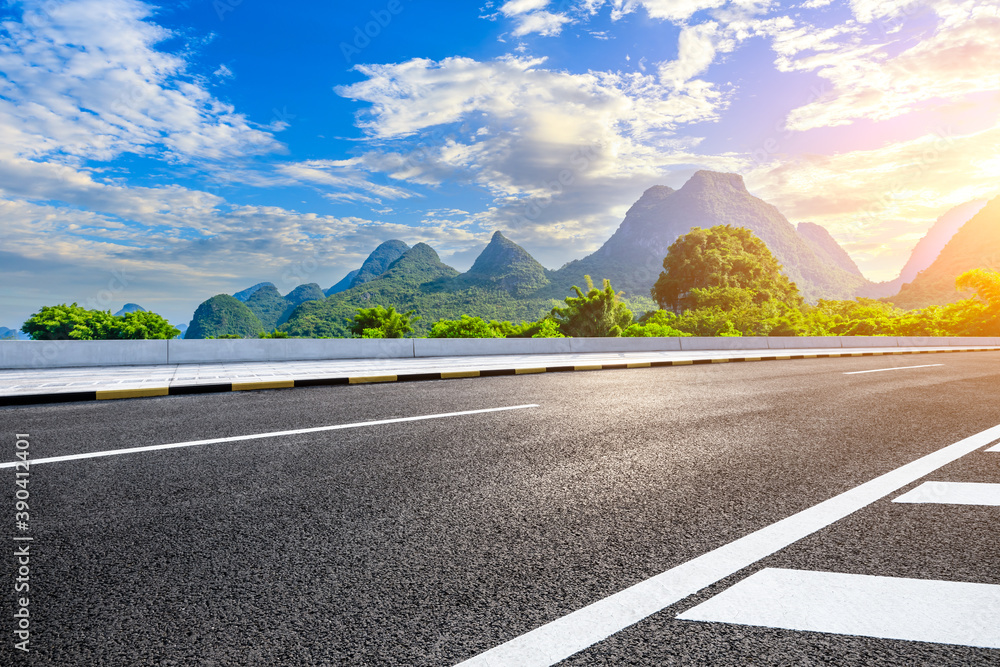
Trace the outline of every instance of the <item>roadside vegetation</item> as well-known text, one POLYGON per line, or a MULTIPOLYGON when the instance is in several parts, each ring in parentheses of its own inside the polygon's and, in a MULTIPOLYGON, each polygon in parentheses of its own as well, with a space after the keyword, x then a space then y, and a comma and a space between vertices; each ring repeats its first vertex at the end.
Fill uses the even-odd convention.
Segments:
MULTIPOLYGON (((748 229, 723 225, 708 229, 694 228, 671 245, 651 294, 659 308, 635 317, 607 279, 599 289, 587 275, 584 289, 573 285, 573 293, 539 320, 515 322, 462 315, 456 319, 437 319, 426 334, 433 338, 533 338, 558 337, 795 336, 1000 336, 1000 272, 978 269, 959 275, 954 286, 967 298, 947 305, 904 310, 882 300, 859 298, 852 300, 820 300, 815 304, 806 303, 766 245, 748 229)), ((21 327, 34 340, 71 339, 87 340, 175 338, 180 332, 155 313, 136 312, 117 317, 105 311, 86 310, 74 304, 43 307, 21 327)), ((255 338, 332 337, 324 326, 310 333, 280 330, 267 334, 261 320, 242 303, 226 294, 204 302, 206 331, 189 332, 188 338, 255 338)), ((414 323, 421 319, 416 309, 400 313, 392 306, 376 305, 357 309, 345 320, 345 328, 354 338, 402 338, 414 334, 414 323)))

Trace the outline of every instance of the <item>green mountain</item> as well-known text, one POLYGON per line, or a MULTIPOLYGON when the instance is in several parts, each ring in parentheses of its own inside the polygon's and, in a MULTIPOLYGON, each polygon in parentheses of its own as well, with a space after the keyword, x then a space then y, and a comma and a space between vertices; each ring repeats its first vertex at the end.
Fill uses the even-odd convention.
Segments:
POLYGON ((238 292, 232 296, 242 302, 246 302, 252 294, 258 290, 267 286, 274 287, 273 283, 267 282, 261 282, 238 292))
POLYGON ((469 272, 462 274, 441 262, 436 252, 426 244, 418 243, 391 264, 383 275, 331 296, 321 302, 314 301, 301 305, 281 329, 294 336, 349 336, 346 323, 358 307, 393 306, 400 311, 416 310, 423 318, 415 323, 415 335, 424 335, 438 318, 457 319, 464 314, 491 319, 500 319, 517 321, 538 319, 549 311, 553 304, 546 296, 538 294, 548 286, 544 269, 523 249, 497 233, 469 272))
POLYGON ((380 275, 375 275, 385 255, 406 245, 394 240, 380 245, 352 281, 352 287, 299 307, 281 329, 295 336, 347 336, 346 322, 359 307, 392 306, 401 311, 415 310, 423 318, 415 324, 415 335, 423 335, 438 318, 456 319, 464 314, 489 319, 518 321, 539 319, 572 293, 572 285, 585 286, 585 275, 590 275, 597 286, 607 277, 637 315, 656 306, 649 295, 671 243, 694 226, 708 227, 725 223, 749 228, 765 241, 807 298, 848 298, 869 284, 837 242, 820 226, 805 224, 801 234, 774 208, 747 192, 739 175, 700 171, 678 191, 662 185, 650 188, 630 209, 616 232, 599 250, 556 271, 548 271, 518 245, 497 231, 468 272, 462 274, 441 263, 435 251, 423 243, 406 250, 380 275))
POLYGON ((296 306, 307 301, 323 299, 325 295, 321 287, 316 283, 301 284, 283 297, 290 304, 296 306))
POLYGON ((260 320, 264 326, 265 331, 269 332, 273 331, 287 320, 296 307, 302 303, 313 300, 321 300, 326 297, 319 285, 315 283, 304 284, 297 287, 283 297, 272 283, 265 283, 254 291, 246 301, 246 304, 260 320))
POLYGON ((496 231, 490 242, 476 260, 470 270, 459 278, 459 284, 495 289, 515 295, 528 295, 549 283, 544 267, 520 246, 506 238, 500 231, 496 231))
POLYGON ((860 275, 846 270, 826 256, 819 256, 810 244, 776 208, 749 193, 740 175, 698 170, 677 192, 666 186, 653 186, 630 208, 618 230, 599 250, 587 257, 567 264, 552 276, 552 283, 561 288, 568 284, 581 284, 584 274, 590 274, 595 282, 607 277, 616 289, 625 291, 627 297, 647 296, 662 269, 662 262, 672 242, 695 226, 705 228, 725 224, 747 228, 764 241, 783 267, 783 272, 796 283, 805 298, 812 301, 822 298, 851 298, 871 283, 860 275))
POLYGON ((219 294, 203 302, 197 309, 185 335, 185 339, 199 339, 233 334, 245 337, 255 336, 264 329, 263 324, 250 308, 235 297, 225 294, 219 294))
POLYGON ((1000 267, 1000 196, 992 200, 959 228, 928 267, 916 275, 912 282, 903 285, 899 293, 887 300, 904 309, 910 309, 952 303, 968 296, 957 292, 954 284, 957 277, 967 271, 977 268, 996 270, 1000 267))
POLYGON ((273 284, 268 283, 252 293, 245 303, 248 308, 255 314, 262 324, 264 330, 268 332, 272 331, 283 321, 282 317, 288 309, 290 304, 281 295, 273 284))
POLYGON ((398 240, 389 240, 379 245, 369 256, 362 265, 358 272, 351 281, 351 287, 355 287, 383 275, 393 263, 403 256, 411 248, 405 243, 398 240))

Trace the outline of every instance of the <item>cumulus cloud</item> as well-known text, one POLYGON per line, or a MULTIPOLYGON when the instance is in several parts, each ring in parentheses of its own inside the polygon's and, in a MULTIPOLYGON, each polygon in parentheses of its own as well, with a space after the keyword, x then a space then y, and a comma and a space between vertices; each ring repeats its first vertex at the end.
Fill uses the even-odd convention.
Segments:
POLYGON ((4 137, 3 151, 30 158, 61 156, 71 159, 110 160, 123 153, 160 154, 177 161, 214 160, 278 150, 281 146, 270 133, 254 127, 245 116, 236 112, 232 106, 215 98, 198 78, 187 73, 184 58, 157 50, 155 46, 174 35, 150 21, 154 8, 137 0, 74 0, 70 2, 49 1, 23 6, 23 16, 0 23, 0 130, 4 137))
POLYGON ((651 18, 661 19, 671 21, 676 23, 685 22, 698 12, 723 6, 727 0, 615 0, 611 1, 612 8, 612 18, 617 19, 624 15, 635 11, 641 8, 645 10, 651 18))
MULTIPOLYGON (((818 30, 803 25, 774 32, 774 47, 779 56, 776 63, 780 70, 815 72, 829 83, 830 91, 819 99, 792 110, 788 117, 788 128, 798 131, 849 124, 862 119, 885 121, 931 105, 945 105, 977 93, 1000 91, 1000 44, 995 37, 1000 31, 1000 3, 993 3, 992 13, 979 3, 946 4, 935 8, 935 20, 918 40, 907 30, 896 36, 886 34, 874 42, 864 26, 846 25, 818 30)), ((900 14, 910 3, 878 3, 893 5, 877 15, 872 13, 874 5, 854 4, 860 20, 900 14)))

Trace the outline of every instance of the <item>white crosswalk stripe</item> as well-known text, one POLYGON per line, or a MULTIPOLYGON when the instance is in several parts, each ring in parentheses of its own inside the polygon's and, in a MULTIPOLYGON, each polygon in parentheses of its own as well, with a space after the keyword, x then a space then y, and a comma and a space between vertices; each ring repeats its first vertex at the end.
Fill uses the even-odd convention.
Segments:
MULTIPOLYGON (((961 645, 984 648, 1000 648, 1000 586, 974 582, 892 577, 821 571, 766 568, 751 575, 711 598, 677 616, 678 620, 725 623, 857 636, 961 645)), ((892 500, 897 503, 1000 507, 1000 483, 926 481, 892 500)), ((1000 453, 1000 443, 984 451, 1000 453)))

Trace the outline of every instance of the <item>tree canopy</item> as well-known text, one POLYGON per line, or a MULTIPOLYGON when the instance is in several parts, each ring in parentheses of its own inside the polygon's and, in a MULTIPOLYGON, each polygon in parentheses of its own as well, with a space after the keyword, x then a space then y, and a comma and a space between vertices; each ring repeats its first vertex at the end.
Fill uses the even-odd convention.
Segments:
POLYGON ((131 312, 120 316, 116 316, 107 311, 85 309, 74 302, 70 305, 64 304, 43 307, 28 319, 20 329, 34 340, 118 340, 141 339, 170 339, 179 335, 180 331, 155 312, 139 311, 131 312))
POLYGON ((381 306, 376 306, 369 308, 358 308, 355 314, 348 322, 350 332, 357 338, 402 338, 413 331, 412 323, 420 318, 412 310, 404 313, 397 312, 394 307, 385 308, 381 306))
POLYGON ((551 316, 558 324, 561 331, 567 336, 582 337, 618 337, 633 322, 633 314, 621 300, 620 296, 612 287, 609 280, 603 280, 603 289, 595 289, 591 276, 585 276, 587 289, 586 293, 577 286, 573 286, 576 296, 565 297, 566 306, 561 307, 557 306, 552 309, 551 316))
POLYGON ((686 234, 679 237, 669 248, 663 263, 664 270, 650 292, 661 308, 678 313, 691 309, 716 307, 726 310, 752 303, 758 305, 773 300, 794 305, 801 304, 802 300, 796 285, 781 272, 781 266, 766 245, 747 228, 719 225, 706 230, 695 226, 686 234))

